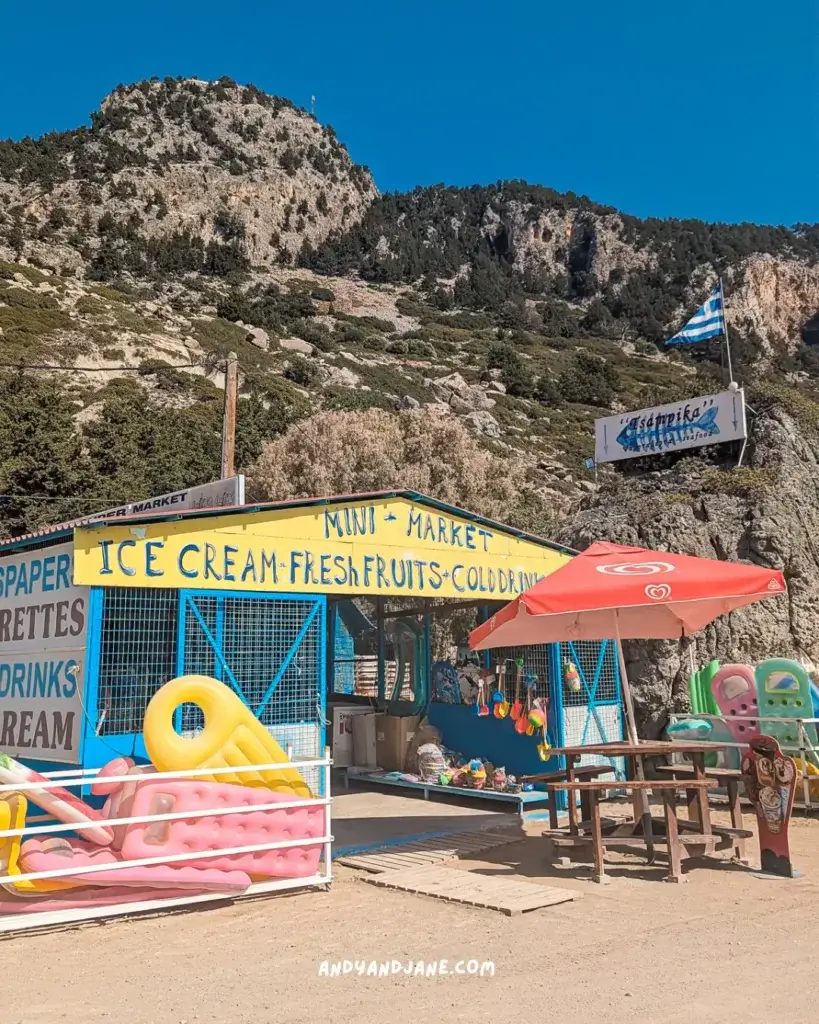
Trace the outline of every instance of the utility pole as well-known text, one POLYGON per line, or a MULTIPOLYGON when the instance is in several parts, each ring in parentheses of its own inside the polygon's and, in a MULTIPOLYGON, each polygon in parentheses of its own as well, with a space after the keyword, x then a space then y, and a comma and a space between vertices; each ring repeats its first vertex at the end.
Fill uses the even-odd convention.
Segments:
POLYGON ((236 410, 237 406, 238 374, 238 360, 235 352, 229 352, 225 368, 225 394, 222 439, 221 478, 226 479, 233 477, 235 473, 236 410))

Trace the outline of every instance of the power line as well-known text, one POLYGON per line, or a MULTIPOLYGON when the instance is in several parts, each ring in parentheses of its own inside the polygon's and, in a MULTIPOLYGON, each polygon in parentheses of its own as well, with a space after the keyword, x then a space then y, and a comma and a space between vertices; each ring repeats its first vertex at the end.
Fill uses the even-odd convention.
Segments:
POLYGON ((90 497, 78 495, 44 495, 0 494, 0 500, 17 501, 61 501, 106 503, 110 506, 122 504, 126 504, 134 500, 130 498, 117 502, 109 497, 90 497))
POLYGON ((169 364, 161 363, 136 366, 108 366, 104 367, 68 366, 41 364, 0 363, 0 369, 75 372, 89 372, 93 373, 106 372, 123 372, 128 371, 135 372, 150 373, 168 369, 181 369, 199 367, 203 367, 207 365, 204 361, 176 364, 169 364))

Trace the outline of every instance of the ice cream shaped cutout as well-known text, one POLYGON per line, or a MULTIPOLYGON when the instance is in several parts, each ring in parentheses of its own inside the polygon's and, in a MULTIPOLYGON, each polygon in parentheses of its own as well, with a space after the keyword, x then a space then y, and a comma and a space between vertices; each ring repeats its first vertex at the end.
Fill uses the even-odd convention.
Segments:
POLYGON ((712 694, 729 730, 737 742, 747 743, 750 737, 759 732, 757 687, 754 669, 749 665, 729 664, 719 669, 711 681, 712 694))
MULTIPOLYGON (((789 659, 775 658, 764 661, 757 666, 755 674, 760 713, 763 718, 765 733, 774 737, 787 749, 798 745, 800 737, 795 719, 813 717, 810 677, 805 668, 797 662, 789 659)), ((816 725, 808 723, 804 727, 812 744, 818 743, 816 725)))
POLYGON ((766 735, 755 735, 749 739, 749 748, 743 756, 741 767, 746 794, 754 806, 758 824, 761 870, 766 873, 786 877, 796 877, 790 858, 788 829, 794 798, 796 783, 796 766, 794 760, 783 753, 776 739, 766 735))

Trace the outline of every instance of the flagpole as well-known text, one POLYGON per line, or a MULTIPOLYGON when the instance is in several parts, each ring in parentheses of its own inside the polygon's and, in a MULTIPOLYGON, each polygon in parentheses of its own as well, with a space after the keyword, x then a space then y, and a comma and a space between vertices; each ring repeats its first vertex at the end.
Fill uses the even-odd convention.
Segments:
POLYGON ((720 276, 719 281, 722 304, 722 319, 723 331, 725 339, 729 376, 729 384, 734 382, 730 345, 726 316, 725 290, 722 278, 720 276))

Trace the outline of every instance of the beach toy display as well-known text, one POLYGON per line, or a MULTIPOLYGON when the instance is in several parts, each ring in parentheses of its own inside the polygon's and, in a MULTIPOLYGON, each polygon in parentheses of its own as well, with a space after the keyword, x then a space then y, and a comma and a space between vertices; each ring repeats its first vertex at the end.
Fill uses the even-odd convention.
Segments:
POLYGON ((542 731, 545 727, 546 723, 546 714, 538 707, 533 707, 529 712, 527 720, 527 735, 532 736, 538 731, 542 731))
POLYGON ((518 718, 515 723, 515 732, 521 735, 533 735, 534 729, 529 720, 529 716, 533 706, 533 691, 538 679, 537 675, 532 673, 527 673, 524 680, 525 690, 525 699, 518 718))
POLYGON ((468 780, 468 785, 477 790, 482 790, 486 783, 487 773, 483 762, 479 759, 472 759, 466 767, 466 773, 468 780))
MULTIPOLYGON (((765 728, 760 731, 777 739, 782 746, 791 747, 799 744, 799 731, 795 721, 781 721, 785 719, 813 718, 813 702, 810 676, 805 668, 797 662, 789 659, 775 658, 761 662, 755 669, 755 678, 759 714, 776 721, 765 721, 765 728)), ((811 743, 817 744, 817 732, 815 724, 809 723, 803 726, 811 743)))
POLYGON ((493 678, 490 672, 485 669, 481 669, 478 685, 478 691, 475 706, 475 714, 482 717, 489 715, 490 711, 486 699, 487 687, 493 678))
MULTIPOLYGON (((286 763, 288 758, 278 743, 244 703, 224 684, 205 676, 189 675, 172 680, 159 689, 147 706, 143 727, 145 745, 152 762, 160 772, 230 767, 245 768, 261 764, 286 763), (201 707, 205 720, 204 730, 192 738, 184 738, 173 730, 173 714, 183 703, 192 703, 201 707)), ((293 768, 285 771, 265 770, 243 771, 237 774, 201 775, 200 779, 266 788, 300 798, 310 798, 312 794, 301 775, 293 768)))
MULTIPOLYGON (((745 664, 720 664, 715 660, 691 675, 689 682, 693 717, 669 724, 666 729, 669 740, 701 740, 719 745, 734 744, 706 757, 705 765, 738 769, 743 751, 756 735, 761 734, 776 739, 786 754, 797 755, 803 740, 807 758, 806 764, 797 758, 798 770, 812 776, 819 771, 819 756, 814 752, 819 745, 819 736, 815 723, 805 720, 817 716, 817 692, 808 667, 792 659, 770 658, 755 665, 745 664), (797 720, 802 720, 802 734, 797 720)), ((810 799, 816 799, 819 785, 812 781, 809 786, 810 799)), ((796 792, 801 796, 804 788, 800 785, 796 792)))
POLYGON ((528 673, 525 679, 525 683, 527 692, 527 721, 526 736, 533 736, 536 730, 543 727, 545 723, 545 716, 542 712, 537 699, 532 697, 537 685, 538 677, 536 673, 528 673))

